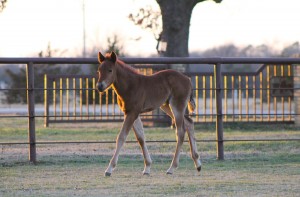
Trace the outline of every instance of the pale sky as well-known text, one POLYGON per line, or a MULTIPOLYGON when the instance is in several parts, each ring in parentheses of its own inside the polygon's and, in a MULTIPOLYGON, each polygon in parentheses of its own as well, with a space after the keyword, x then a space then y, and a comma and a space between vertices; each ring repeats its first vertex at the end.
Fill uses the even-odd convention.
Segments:
MULTIPOLYGON (((190 52, 199 51, 214 47, 232 43, 238 46, 246 46, 250 44, 257 46, 263 44, 267 44, 278 50, 295 42, 300 42, 300 0, 224 0, 220 5, 210 1, 200 3, 194 8, 191 21, 189 45, 190 52)), ((51 47, 60 51, 65 51, 61 56, 68 57, 75 57, 82 53, 83 41, 82 0, 8 0, 7 6, 0 15, 0 57, 26 57, 37 56, 38 52, 45 49, 50 42, 51 47)), ((100 50, 106 47, 106 38, 117 34, 122 43, 125 54, 132 56, 139 56, 146 57, 152 54, 156 54, 156 42, 151 32, 140 29, 127 19, 129 13, 136 12, 140 7, 151 5, 159 10, 155 0, 148 1, 136 0, 85 0, 86 20, 86 48, 95 48, 100 50), (138 37, 142 38, 138 41, 134 41, 138 37)))

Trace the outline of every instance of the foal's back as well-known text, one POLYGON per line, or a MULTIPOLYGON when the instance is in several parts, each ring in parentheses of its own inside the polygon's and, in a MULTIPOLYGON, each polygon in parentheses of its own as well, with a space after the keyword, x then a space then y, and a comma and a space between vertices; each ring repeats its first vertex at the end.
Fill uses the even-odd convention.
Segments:
POLYGON ((162 89, 170 91, 174 93, 183 94, 187 93, 190 91, 191 87, 191 82, 189 78, 183 74, 177 71, 173 70, 164 70, 149 76, 145 76, 145 80, 148 86, 150 86, 153 92, 154 91, 160 90, 162 89))
POLYGON ((146 98, 146 102, 149 105, 154 104, 156 108, 172 99, 175 99, 182 102, 186 102, 189 97, 191 93, 192 87, 191 82, 189 78, 183 74, 177 71, 171 70, 164 70, 149 76, 143 76, 139 85, 141 89, 141 86, 147 95, 146 98))

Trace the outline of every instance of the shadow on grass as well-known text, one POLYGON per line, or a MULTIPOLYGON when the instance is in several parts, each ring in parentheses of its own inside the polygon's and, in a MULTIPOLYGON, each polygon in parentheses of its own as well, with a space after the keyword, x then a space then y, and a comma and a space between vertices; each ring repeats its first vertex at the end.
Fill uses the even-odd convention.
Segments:
MULTIPOLYGON (((300 164, 300 155, 295 153, 287 154, 282 153, 278 154, 262 153, 244 153, 242 154, 235 154, 233 155, 229 154, 225 155, 225 160, 221 161, 217 160, 214 156, 203 157, 202 161, 204 168, 210 170, 223 168, 230 169, 250 167, 258 168, 263 165, 273 165, 296 164, 300 164)), ((0 166, 5 167, 37 166, 38 167, 63 166, 78 167, 94 165, 104 166, 108 165, 112 155, 87 155, 50 155, 40 156, 36 164, 33 164, 28 161, 18 161, 13 159, 9 160, 2 159, 0 162, 0 166)), ((119 156, 118 166, 124 166, 122 167, 131 166, 129 167, 136 166, 142 167, 144 163, 142 155, 138 154, 124 154, 119 156)), ((166 167, 166 166, 170 165, 172 159, 172 155, 167 155, 156 154, 152 155, 153 165, 157 167, 162 166, 166 167)), ((183 154, 180 158, 180 167, 184 167, 184 166, 193 168, 193 162, 189 155, 183 154)))

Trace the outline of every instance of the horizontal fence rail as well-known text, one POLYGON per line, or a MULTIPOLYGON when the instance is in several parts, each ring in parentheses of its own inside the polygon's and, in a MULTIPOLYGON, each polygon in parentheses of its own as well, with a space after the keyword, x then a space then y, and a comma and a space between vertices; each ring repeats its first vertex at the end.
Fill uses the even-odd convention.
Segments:
MULTIPOLYGON (((299 58, 280 58, 282 57, 276 58, 241 58, 219 57, 208 58, 186 57, 171 57, 149 58, 124 58, 120 57, 119 59, 129 64, 218 64, 216 63, 225 64, 283 64, 299 64, 299 58)), ((0 57, 0 64, 27 64, 31 62, 34 64, 98 64, 98 58, 54 58, 56 57, 48 58, 6 58, 0 57)))
MULTIPOLYGON (((175 68, 177 64, 185 65, 196 64, 200 69, 196 72, 185 72, 192 80, 194 87, 194 93, 196 104, 196 110, 192 117, 196 123, 211 122, 216 122, 216 140, 212 140, 217 143, 217 157, 222 160, 224 156, 223 142, 233 141, 223 138, 223 122, 294 122, 300 124, 299 114, 300 110, 298 98, 300 94, 300 73, 297 68, 300 63, 300 58, 191 58, 173 57, 171 58, 119 58, 124 62, 130 64, 139 69, 142 74, 149 75, 166 68, 175 68), (223 66, 234 65, 246 65, 249 64, 256 64, 260 66, 254 71, 228 72, 223 70, 223 66), (214 68, 212 72, 201 72, 201 66, 208 65, 214 68)), ((28 115, 0 115, 0 118, 19 118, 24 117, 28 118, 28 129, 29 141, 23 144, 29 144, 29 160, 36 163, 36 145, 46 143, 61 143, 59 142, 37 142, 35 135, 35 117, 44 117, 46 127, 49 123, 70 122, 109 122, 122 121, 123 115, 116 104, 116 94, 110 89, 104 94, 99 94, 95 89, 96 77, 89 75, 45 75, 44 82, 44 88, 34 88, 34 65, 45 64, 98 64, 97 58, 0 58, 0 64, 26 64, 27 87, 12 89, 16 91, 27 91, 28 115), (36 114, 34 96, 39 91, 44 91, 44 114, 36 114)), ((143 114, 142 119, 149 122, 170 122, 165 115, 158 111, 143 114)), ((10 88, 4 88, 0 91, 12 91, 10 88)), ((265 139, 257 140, 245 140, 240 141, 265 141, 265 139)), ((85 143, 103 143, 101 142, 81 142, 85 143)), ((82 143, 80 142, 63 142, 67 143, 82 143)), ((271 139, 276 141, 285 139, 271 139)), ((286 139, 287 140, 300 140, 298 139, 286 139)))

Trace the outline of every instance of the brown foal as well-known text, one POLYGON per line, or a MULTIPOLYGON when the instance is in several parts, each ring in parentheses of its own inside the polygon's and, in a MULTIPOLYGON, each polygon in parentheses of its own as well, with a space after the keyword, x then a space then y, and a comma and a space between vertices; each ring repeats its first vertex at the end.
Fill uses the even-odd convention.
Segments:
POLYGON ((116 93, 119 107, 124 113, 124 122, 116 140, 116 148, 113 156, 105 172, 105 176, 110 176, 117 163, 118 157, 121 149, 131 128, 133 128, 136 138, 142 150, 144 158, 144 169, 143 174, 150 174, 150 168, 152 161, 147 148, 144 133, 143 125, 139 114, 151 111, 158 108, 162 109, 165 113, 171 117, 176 127, 176 138, 177 144, 173 159, 170 167, 167 171, 167 174, 172 174, 179 164, 179 155, 184 140, 185 130, 188 133, 191 155, 197 170, 201 171, 201 164, 200 157, 197 151, 193 120, 186 113, 186 108, 191 113, 195 107, 195 103, 192 94, 192 87, 190 79, 181 73, 173 70, 167 70, 161 71, 149 76, 141 75, 134 69, 118 59, 114 51, 104 56, 99 52, 98 55, 98 60, 100 64, 98 71, 99 76, 97 84, 97 88, 99 92, 104 92, 107 88, 112 87, 116 93))

